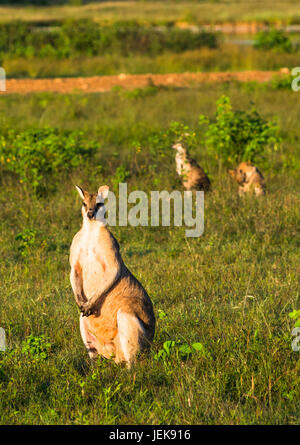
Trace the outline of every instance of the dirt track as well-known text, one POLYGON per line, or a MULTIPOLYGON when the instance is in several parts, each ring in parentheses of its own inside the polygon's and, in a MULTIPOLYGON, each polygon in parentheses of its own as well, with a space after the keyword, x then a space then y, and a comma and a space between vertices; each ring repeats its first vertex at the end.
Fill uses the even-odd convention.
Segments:
POLYGON ((141 88, 151 84, 159 86, 190 87, 203 83, 207 83, 224 82, 232 80, 236 80, 242 82, 250 81, 267 82, 275 75, 280 73, 275 71, 245 71, 241 72, 205 73, 158 74, 128 75, 123 74, 111 76, 106 76, 70 78, 38 79, 8 79, 6 82, 6 92, 1 94, 10 94, 17 93, 24 94, 28 93, 45 92, 71 93, 83 91, 84 92, 104 92, 108 91, 115 86, 121 86, 127 89, 140 87, 141 88))

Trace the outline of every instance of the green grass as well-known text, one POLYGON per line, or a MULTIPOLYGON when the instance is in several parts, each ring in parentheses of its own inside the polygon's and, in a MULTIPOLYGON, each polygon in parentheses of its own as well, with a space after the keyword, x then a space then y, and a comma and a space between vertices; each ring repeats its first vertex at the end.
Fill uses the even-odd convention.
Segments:
POLYGON ((259 51, 250 47, 246 48, 235 45, 226 44, 217 49, 210 49, 204 48, 199 50, 189 51, 180 54, 168 53, 151 57, 146 55, 133 55, 129 57, 114 55, 105 55, 97 57, 81 57, 60 60, 48 58, 43 59, 37 58, 26 59, 9 57, 3 58, 2 65, 5 69, 8 78, 35 78, 68 77, 102 75, 112 75, 122 73, 132 74, 159 73, 210 71, 268 70, 277 70, 283 67, 293 67, 299 65, 299 53, 291 54, 275 54, 270 51, 259 51))
POLYGON ((273 1, 247 0, 241 1, 231 0, 217 2, 211 1, 198 2, 194 1, 131 1, 92 3, 82 6, 72 6, 68 5, 49 7, 41 7, 35 6, 19 7, 0 6, 0 21, 19 20, 39 22, 69 18, 91 18, 99 21, 108 20, 112 21, 117 20, 137 19, 149 22, 184 21, 203 23, 208 23, 232 21, 236 22, 247 21, 263 21, 276 22, 276 20, 299 22, 300 18, 298 5, 293 1, 289 0, 281 1, 273 1))
POLYGON ((6 329, 9 351, 0 355, 0 424, 7 424, 216 424, 299 423, 299 352, 292 352, 291 333, 294 323, 288 314, 299 307, 299 165, 299 149, 298 94, 287 90, 264 90, 260 88, 226 84, 189 89, 162 89, 151 95, 129 96, 117 91, 105 94, 3 96, 0 102, 0 127, 4 134, 10 128, 20 131, 30 127, 52 127, 84 130, 89 138, 98 140, 101 146, 94 162, 88 162, 60 178, 57 191, 43 198, 35 197, 33 191, 19 182, 18 178, 2 172, 0 192, 1 214, 0 224, 1 284, 0 326, 6 329), (117 227, 111 229, 119 241, 125 262, 146 288, 152 298, 158 322, 152 351, 130 371, 101 358, 94 366, 90 364, 79 333, 79 315, 69 281, 69 246, 81 223, 80 204, 73 182, 94 191, 101 184, 115 185, 116 168, 123 166, 130 174, 128 181, 129 190, 136 188, 146 191, 178 188, 173 155, 166 155, 166 164, 150 165, 147 145, 138 154, 132 147, 133 140, 144 137, 152 131, 167 128, 172 119, 194 126, 200 113, 211 115, 215 112, 215 101, 224 93, 230 96, 233 106, 245 110, 253 99, 260 113, 267 118, 278 114, 284 143, 279 151, 270 155, 260 166, 267 180, 267 196, 261 200, 250 199, 238 200, 236 187, 225 172, 203 146, 192 153, 209 174, 214 189, 205 200, 205 232, 201 238, 185 239, 184 228, 149 228, 117 227), (180 340, 184 343, 200 342, 205 347, 203 354, 194 354, 186 361, 174 352, 166 360, 157 362, 154 357, 166 340, 180 340))

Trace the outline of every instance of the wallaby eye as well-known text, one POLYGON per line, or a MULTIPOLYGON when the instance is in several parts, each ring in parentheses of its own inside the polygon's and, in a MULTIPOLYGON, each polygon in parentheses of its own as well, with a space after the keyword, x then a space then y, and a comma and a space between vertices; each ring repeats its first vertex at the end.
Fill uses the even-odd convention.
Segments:
POLYGON ((82 203, 84 207, 87 207, 87 204, 83 201, 82 203))
POLYGON ((96 206, 97 209, 105 205, 103 204, 105 203, 97 203, 96 206))
POLYGON ((241 171, 240 169, 240 173, 243 173, 242 169, 241 171))

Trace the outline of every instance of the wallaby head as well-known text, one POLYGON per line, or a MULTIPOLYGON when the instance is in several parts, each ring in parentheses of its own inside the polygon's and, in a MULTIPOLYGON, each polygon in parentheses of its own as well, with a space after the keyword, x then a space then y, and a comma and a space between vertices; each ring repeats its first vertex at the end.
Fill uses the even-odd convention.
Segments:
POLYGON ((242 165, 241 164, 234 170, 229 169, 228 172, 231 177, 240 185, 242 185, 246 180, 246 173, 242 165))
POLYGON ((265 194, 265 185, 264 178, 260 171, 251 162, 247 161, 248 162, 242 162, 237 166, 235 170, 228 170, 228 172, 234 180, 238 183, 239 187, 239 195, 241 196, 245 193, 254 192, 256 196, 260 196, 265 194))
POLYGON ((102 220, 104 216, 105 212, 104 201, 108 195, 109 187, 105 185, 100 187, 99 188, 97 193, 92 193, 92 194, 87 191, 76 185, 76 188, 79 194, 82 199, 82 213, 83 219, 94 220, 102 220))
POLYGON ((248 182, 249 182, 251 177, 254 177, 254 175, 259 175, 263 180, 263 177, 256 167, 249 161, 245 161, 247 162, 242 162, 237 166, 235 170, 228 170, 228 172, 236 182, 240 185, 242 185, 248 182))
POLYGON ((172 148, 178 152, 176 153, 182 154, 186 154, 186 148, 180 143, 176 143, 172 145, 172 148))

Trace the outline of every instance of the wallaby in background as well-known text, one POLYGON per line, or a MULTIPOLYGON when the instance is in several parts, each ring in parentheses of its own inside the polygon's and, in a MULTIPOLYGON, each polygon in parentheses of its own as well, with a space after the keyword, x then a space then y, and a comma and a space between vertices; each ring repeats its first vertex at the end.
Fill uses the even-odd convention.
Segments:
POLYGON ((253 165, 249 162, 241 162, 235 170, 228 170, 228 172, 233 179, 239 184, 238 193, 241 196, 247 193, 253 193, 257 196, 265 195, 265 185, 264 178, 261 172, 253 165))
POLYGON ((134 362, 137 353, 148 347, 153 340, 155 328, 155 318, 151 301, 143 287, 127 268, 121 257, 118 243, 105 225, 104 218, 105 211, 104 200, 108 195, 109 186, 100 187, 97 194, 91 194, 77 186, 76 187, 82 199, 82 209, 83 223, 81 229, 73 238, 70 251, 70 261, 71 269, 70 280, 77 304, 81 310, 80 321, 81 336, 91 358, 95 358, 98 354, 108 358, 113 358, 116 363, 125 361, 128 367, 134 362))
POLYGON ((176 143, 171 147, 177 151, 175 158, 176 164, 176 170, 179 176, 181 177, 183 185, 186 190, 201 190, 208 191, 211 185, 208 177, 202 168, 198 165, 196 161, 190 157, 188 153, 186 148, 180 143, 176 143))

